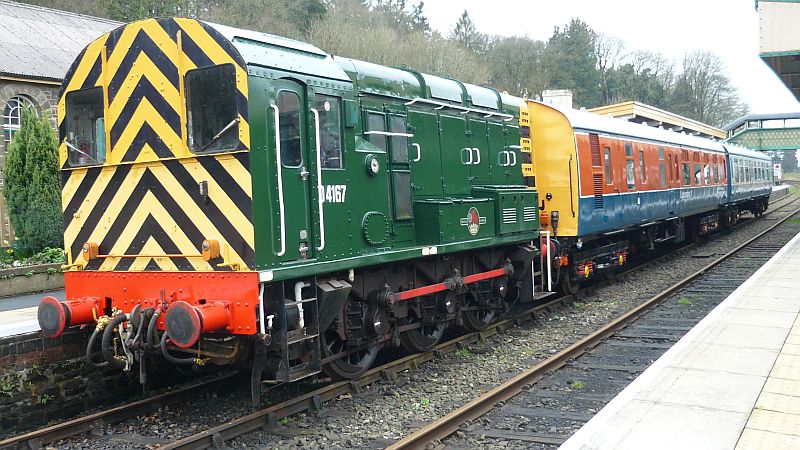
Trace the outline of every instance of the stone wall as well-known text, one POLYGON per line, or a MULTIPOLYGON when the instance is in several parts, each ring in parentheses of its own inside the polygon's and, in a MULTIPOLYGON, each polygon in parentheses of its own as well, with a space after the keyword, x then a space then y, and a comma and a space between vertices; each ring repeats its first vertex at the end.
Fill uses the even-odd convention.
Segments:
POLYGON ((54 420, 73 417, 80 413, 101 406, 117 402, 140 390, 138 383, 117 369, 100 370, 89 366, 84 357, 85 349, 91 329, 87 327, 83 329, 70 329, 57 339, 43 338, 39 332, 0 338, 0 439, 10 436, 54 420))

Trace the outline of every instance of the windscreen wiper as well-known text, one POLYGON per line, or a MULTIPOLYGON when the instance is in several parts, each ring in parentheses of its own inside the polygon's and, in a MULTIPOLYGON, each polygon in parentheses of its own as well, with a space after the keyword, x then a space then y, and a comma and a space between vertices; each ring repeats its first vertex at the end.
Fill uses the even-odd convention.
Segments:
POLYGON ((202 152, 215 143, 226 133, 230 130, 234 128, 234 126, 238 124, 239 118, 237 117, 229 123, 211 139, 208 143, 198 150, 198 151, 202 152))
POLYGON ((100 162, 95 158, 89 154, 84 151, 80 149, 76 146, 72 144, 66 139, 64 139, 64 142, 67 147, 80 154, 90 159, 96 164, 100 164, 100 162))

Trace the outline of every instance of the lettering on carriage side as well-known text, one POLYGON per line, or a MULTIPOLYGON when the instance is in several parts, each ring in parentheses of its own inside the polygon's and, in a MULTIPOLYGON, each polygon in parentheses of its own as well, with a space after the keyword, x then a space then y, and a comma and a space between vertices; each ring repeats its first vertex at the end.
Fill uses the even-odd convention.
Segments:
POLYGON ((687 190, 682 190, 680 193, 680 198, 681 200, 685 199, 689 199, 691 196, 691 191, 687 190))
POLYGON ((324 199, 326 203, 345 203, 346 197, 347 185, 328 185, 323 187, 324 195, 324 199))

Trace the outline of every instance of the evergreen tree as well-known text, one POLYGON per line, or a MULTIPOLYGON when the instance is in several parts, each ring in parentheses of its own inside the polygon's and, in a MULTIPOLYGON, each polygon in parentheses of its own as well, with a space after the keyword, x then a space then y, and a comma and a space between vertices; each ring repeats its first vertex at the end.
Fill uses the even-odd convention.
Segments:
POLYGON ((556 27, 547 44, 543 59, 549 78, 548 88, 555 89, 569 89, 573 91, 576 107, 595 107, 603 104, 603 98, 601 86, 602 80, 595 53, 597 34, 586 23, 579 19, 574 19, 563 29, 556 27))
POLYGON ((457 41, 466 48, 478 54, 485 54, 487 49, 488 40, 487 36, 477 31, 477 27, 468 14, 467 10, 464 10, 461 16, 452 29, 450 35, 450 39, 457 41))
POLYGON ((39 118, 31 108, 23 111, 21 127, 9 145, 4 168, 5 181, 4 192, 7 202, 11 223, 15 230, 18 241, 15 246, 24 254, 36 253, 47 247, 60 247, 62 243, 62 226, 58 161, 58 142, 47 118, 39 118))

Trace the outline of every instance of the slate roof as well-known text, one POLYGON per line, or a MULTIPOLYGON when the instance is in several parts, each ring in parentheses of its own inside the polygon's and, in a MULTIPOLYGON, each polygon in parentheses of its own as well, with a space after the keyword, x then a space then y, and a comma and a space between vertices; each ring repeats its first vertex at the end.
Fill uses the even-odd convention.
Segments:
POLYGON ((72 63, 81 51, 92 41, 103 34, 121 25, 119 22, 9 1, 0 0, 0 75, 59 81, 63 79, 72 63))

